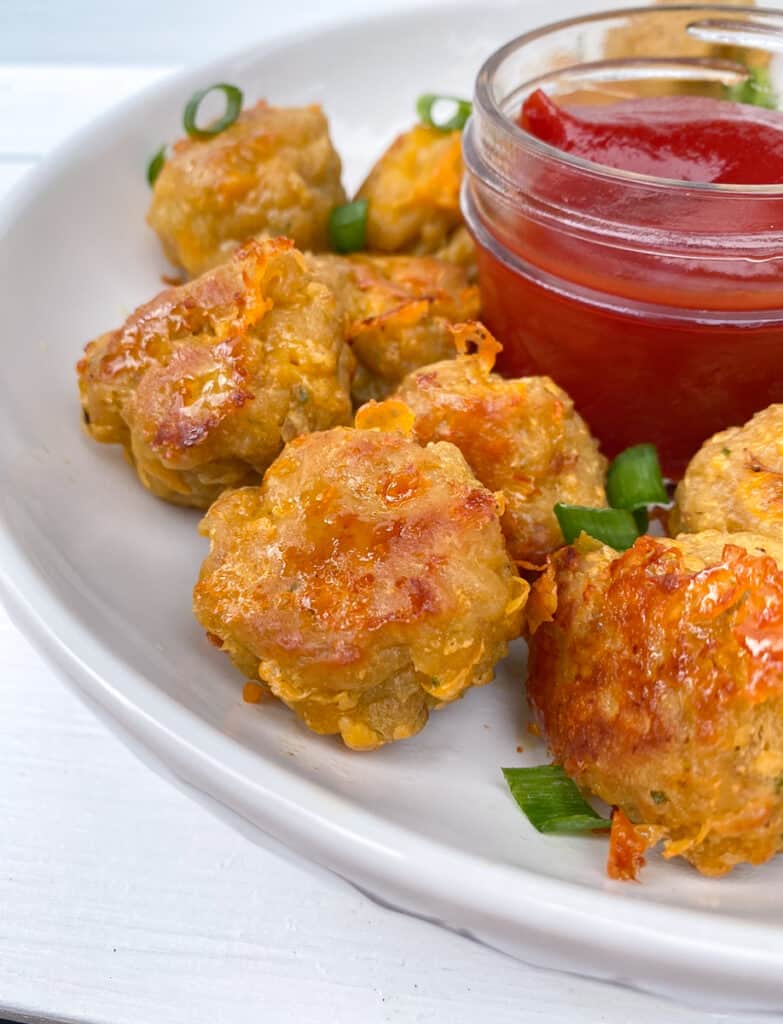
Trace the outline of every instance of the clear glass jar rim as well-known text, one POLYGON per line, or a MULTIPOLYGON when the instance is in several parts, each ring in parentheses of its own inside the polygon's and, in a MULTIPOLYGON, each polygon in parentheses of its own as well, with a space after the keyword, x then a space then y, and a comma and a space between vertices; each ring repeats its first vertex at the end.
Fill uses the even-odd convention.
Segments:
POLYGON ((783 10, 739 5, 678 4, 621 8, 574 17, 551 23, 516 37, 493 52, 482 65, 477 76, 474 95, 474 107, 498 129, 512 145, 519 146, 563 165, 609 181, 643 185, 668 191, 681 190, 716 195, 758 197, 783 197, 783 185, 733 185, 689 182, 611 168, 565 152, 533 136, 510 119, 499 107, 493 96, 493 83, 495 75, 508 56, 524 46, 554 32, 624 16, 651 15, 667 12, 693 12, 703 16, 708 12, 718 12, 723 16, 740 13, 757 17, 771 17, 779 20, 783 19, 783 10))

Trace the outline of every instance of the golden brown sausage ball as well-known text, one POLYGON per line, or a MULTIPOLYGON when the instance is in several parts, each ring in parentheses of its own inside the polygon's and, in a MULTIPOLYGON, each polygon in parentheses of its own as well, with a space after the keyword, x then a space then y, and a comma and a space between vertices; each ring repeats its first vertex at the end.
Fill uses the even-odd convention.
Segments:
POLYGON ((440 255, 461 263, 473 262, 473 248, 462 220, 459 198, 463 170, 460 131, 444 132, 422 124, 418 124, 410 130, 400 135, 373 167, 356 197, 368 199, 367 245, 370 250, 440 255))
POLYGON ((607 503, 603 484, 607 463, 567 394, 548 377, 530 377, 511 381, 491 372, 497 345, 483 326, 477 324, 458 327, 456 341, 463 349, 470 341, 480 346, 478 353, 420 368, 405 378, 395 395, 415 412, 414 434, 420 442, 449 441, 458 447, 481 482, 493 491, 502 491, 505 499, 503 527, 512 557, 521 562, 540 563, 546 555, 564 542, 553 508, 556 502, 602 507, 607 503))
POLYGON ((469 687, 490 682, 496 664, 519 629, 527 588, 505 552, 494 496, 476 481, 457 449, 444 443, 423 448, 397 432, 337 428, 291 441, 266 474, 262 485, 226 493, 211 507, 201 526, 212 543, 193 596, 195 613, 214 643, 226 650, 243 673, 265 685, 316 733, 341 735, 348 747, 367 750, 416 734, 426 723, 429 711, 461 697, 469 687))
POLYGON ((706 442, 691 461, 676 491, 671 523, 673 532, 713 529, 729 532, 750 531, 774 537, 783 542, 783 405, 772 405, 757 414, 742 427, 734 427, 719 433, 706 442))
POLYGON ((683 856, 706 875, 721 875, 743 861, 760 865, 783 847, 783 544, 748 532, 729 535, 710 531, 669 540, 644 536, 623 554, 585 539, 552 555, 549 571, 536 583, 529 604, 530 643, 528 693, 556 759, 578 784, 664 837, 666 857, 683 856))
POLYGON ((291 437, 351 420, 349 385, 352 357, 343 340, 341 317, 333 293, 308 272, 304 258, 287 239, 246 243, 230 261, 184 286, 171 288, 134 312, 122 327, 89 343, 77 368, 87 430, 96 441, 123 445, 143 484, 160 497, 179 504, 206 508, 223 489, 256 481, 291 437))
POLYGON ((209 140, 181 139, 156 180, 147 220, 158 235, 168 258, 194 276, 224 261, 229 251, 253 236, 287 236, 303 249, 318 250, 328 248, 327 229, 331 208, 345 201, 340 159, 331 142, 326 117, 318 105, 301 108, 277 108, 262 101, 241 113, 235 124, 209 140))
POLYGON ((477 317, 479 306, 478 288, 469 285, 464 269, 431 257, 357 255, 350 257, 326 254, 310 258, 315 273, 333 288, 344 311, 346 337, 359 364, 351 387, 356 403, 386 397, 411 370, 422 365, 455 356, 455 348, 449 324, 477 317))

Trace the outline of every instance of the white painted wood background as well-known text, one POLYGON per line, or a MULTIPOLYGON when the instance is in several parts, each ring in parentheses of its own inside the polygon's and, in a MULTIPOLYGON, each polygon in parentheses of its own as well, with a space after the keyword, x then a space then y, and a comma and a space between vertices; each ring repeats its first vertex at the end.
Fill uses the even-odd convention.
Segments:
MULTIPOLYGON (((436 1024, 575 1024, 759 1024, 770 1017, 711 1015, 619 988, 534 969, 427 924, 382 909, 338 879, 251 844, 136 760, 52 675, 0 610, 0 1017, 23 1021, 76 1021, 94 1024, 373 1024, 377 1022, 436 1024)), ((0 0, 0 196, 57 142, 99 111, 174 67, 326 18, 380 9, 376 0, 303 0, 287 5, 260 0, 215 4, 213 0, 137 0, 131 5, 92 0, 0 0)))

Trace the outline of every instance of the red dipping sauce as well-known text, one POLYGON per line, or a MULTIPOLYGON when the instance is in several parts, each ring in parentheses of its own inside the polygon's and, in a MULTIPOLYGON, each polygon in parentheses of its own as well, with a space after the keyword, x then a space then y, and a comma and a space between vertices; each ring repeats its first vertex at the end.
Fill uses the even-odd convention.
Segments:
POLYGON ((676 95, 645 99, 633 99, 595 106, 579 105, 570 110, 561 106, 539 89, 526 98, 518 122, 523 129, 544 142, 589 161, 622 170, 687 182, 768 185, 783 183, 783 114, 750 105, 704 97, 676 95))
POLYGON ((748 105, 698 96, 673 95, 565 108, 535 89, 516 112, 517 123, 492 104, 490 73, 497 75, 501 54, 480 75, 473 117, 465 135, 466 179, 462 206, 477 243, 484 319, 505 347, 497 365, 506 375, 548 374, 569 392, 609 456, 632 444, 650 440, 658 445, 665 471, 676 478, 703 441, 714 432, 742 422, 770 403, 783 401, 783 114, 748 105))

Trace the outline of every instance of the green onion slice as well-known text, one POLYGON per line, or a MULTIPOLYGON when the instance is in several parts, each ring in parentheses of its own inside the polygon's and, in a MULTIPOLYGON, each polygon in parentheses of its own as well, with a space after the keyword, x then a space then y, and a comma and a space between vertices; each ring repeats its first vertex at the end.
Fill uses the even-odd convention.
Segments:
POLYGON ((633 515, 639 535, 643 535, 647 532, 649 525, 649 516, 647 507, 633 510, 633 515))
POLYGON ((154 155, 148 163, 146 175, 148 184, 153 187, 165 163, 166 157, 166 146, 164 143, 154 155))
POLYGON ((217 83, 205 89, 197 91, 188 102, 183 113, 183 123, 185 131, 191 138, 203 140, 214 137, 232 125, 237 119, 241 111, 243 100, 243 93, 238 87, 225 83, 217 83), (204 128, 199 128, 196 121, 199 108, 206 95, 217 90, 223 91, 226 98, 226 110, 220 118, 204 128))
POLYGON ((330 242, 333 249, 340 253, 346 253, 358 251, 365 247, 367 225, 368 199, 361 199, 335 207, 331 212, 328 226, 330 242))
POLYGON ((776 109, 778 105, 769 70, 761 67, 748 68, 748 76, 746 80, 737 85, 728 87, 726 91, 726 97, 737 102, 754 105, 768 109, 776 109))
POLYGON ((472 105, 470 101, 458 97, 434 94, 424 94, 417 99, 416 109, 421 122, 443 132, 449 132, 463 129, 472 111, 472 105), (441 116, 436 117, 438 105, 446 105, 446 113, 441 116))
POLYGON ((558 503, 553 507, 566 543, 571 545, 582 532, 618 550, 625 550, 633 545, 639 534, 636 521, 632 512, 626 509, 587 507, 558 503))
POLYGON ((657 451, 653 444, 640 444, 625 450, 614 459, 609 469, 607 479, 607 494, 610 505, 615 508, 634 511, 658 504, 669 505, 670 499, 663 482, 657 451))
POLYGON ((573 833, 609 829, 612 821, 601 816, 585 801, 576 785, 558 764, 532 767, 501 769, 513 797, 533 826, 541 833, 573 833))

